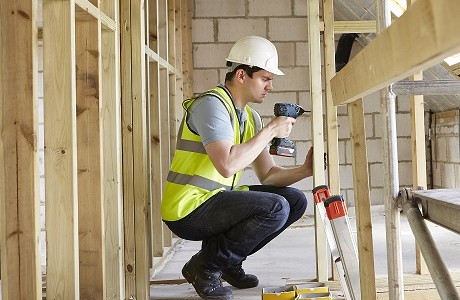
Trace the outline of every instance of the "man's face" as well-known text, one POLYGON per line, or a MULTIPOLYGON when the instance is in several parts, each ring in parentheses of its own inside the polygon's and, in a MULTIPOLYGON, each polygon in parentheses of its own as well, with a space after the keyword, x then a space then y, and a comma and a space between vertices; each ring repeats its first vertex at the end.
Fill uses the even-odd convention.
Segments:
POLYGON ((273 85, 272 85, 274 74, 269 72, 265 70, 261 70, 254 73, 251 79, 246 73, 247 81, 246 79, 246 84, 248 95, 247 95, 251 100, 248 102, 258 103, 262 103, 265 98, 269 92, 273 89, 273 85))

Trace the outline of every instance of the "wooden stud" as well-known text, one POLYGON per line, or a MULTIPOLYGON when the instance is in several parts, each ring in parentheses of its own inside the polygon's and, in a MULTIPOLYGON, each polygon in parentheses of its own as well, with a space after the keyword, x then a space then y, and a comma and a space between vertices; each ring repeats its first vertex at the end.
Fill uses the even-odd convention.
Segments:
MULTIPOLYGON (((323 111, 322 104, 322 90, 320 41, 319 18, 319 0, 308 1, 308 32, 310 67, 309 66, 310 78, 310 91, 312 106, 312 140, 314 149, 313 156, 314 171, 313 174, 313 185, 317 186, 325 184, 324 157, 323 111)), ((328 251, 325 231, 317 207, 315 207, 315 226, 317 269, 317 277, 318 281, 327 281, 328 277, 328 268, 327 255, 328 251)))
MULTIPOLYGON (((120 75, 119 30, 114 31, 102 29, 101 33, 100 46, 101 51, 100 74, 103 92, 101 96, 102 102, 101 116, 102 120, 102 159, 103 207, 104 233, 103 237, 104 255, 105 295, 116 300, 122 296, 124 278, 122 256, 123 246, 122 225, 122 204, 121 177, 121 132, 120 89, 120 75)), ((118 24, 118 7, 117 0, 105 1, 102 7, 118 24)))
POLYGON ((35 1, 0 1, 0 134, 0 237, 2 286, 0 298, 4 300, 27 299, 41 299, 41 273, 39 237, 40 233, 40 226, 38 156, 38 111, 37 78, 38 74, 37 59, 37 48, 36 5, 35 1))
POLYGON ((376 292, 372 230, 370 191, 367 157, 363 100, 359 99, 349 104, 348 107, 350 134, 350 138, 352 154, 353 179, 357 230, 359 266, 361 293, 361 299, 376 299, 376 292))
POLYGON ((147 141, 146 102, 145 87, 146 83, 145 76, 145 38, 143 1, 139 0, 131 0, 131 7, 131 77, 132 104, 133 138, 133 147, 134 205, 134 225, 135 247, 135 271, 136 299, 147 299, 149 295, 149 258, 147 238, 149 226, 147 220, 149 196, 149 177, 147 151, 147 141))
POLYGON ((47 249, 47 298, 54 299, 79 299, 78 236, 78 223, 77 169, 76 118, 75 39, 75 4, 73 0, 63 1, 43 0, 43 21, 45 30, 44 37, 44 99, 45 139, 46 199, 45 203, 46 215, 47 249))
MULTIPOLYGON (((160 103, 160 119, 162 123, 160 137, 160 141, 162 160, 162 175, 163 183, 165 183, 167 175, 169 171, 170 163, 170 126, 169 119, 170 113, 169 109, 170 105, 170 91, 169 70, 166 68, 160 68, 159 74, 160 86, 159 97, 160 103)), ((159 56, 166 60, 169 65, 169 46, 168 33, 169 29, 168 18, 168 11, 167 0, 159 0, 158 5, 158 52, 159 56)), ((163 234, 164 247, 170 247, 172 244, 172 239, 170 230, 164 227, 163 234)))
POLYGON ((136 250, 134 222, 134 182, 133 139, 133 109, 132 86, 131 37, 132 32, 131 23, 131 0, 120 1, 120 24, 123 24, 121 32, 121 50, 120 54, 121 64, 121 78, 122 134, 122 154, 123 202, 124 258, 125 285, 124 288, 125 293, 124 297, 127 299, 131 298, 134 299, 136 295, 136 287, 135 283, 136 277, 136 250))

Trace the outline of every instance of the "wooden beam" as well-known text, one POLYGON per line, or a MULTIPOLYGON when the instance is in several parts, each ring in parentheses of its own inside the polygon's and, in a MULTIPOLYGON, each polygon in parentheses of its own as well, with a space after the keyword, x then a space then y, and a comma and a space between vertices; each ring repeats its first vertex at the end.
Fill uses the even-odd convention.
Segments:
POLYGON ((353 181, 354 191, 358 245, 359 266, 361 293, 361 299, 376 299, 375 272, 372 230, 370 188, 369 181, 368 166, 365 131, 365 124, 363 104, 363 100, 359 99, 348 105, 349 122, 352 157, 353 181))
POLYGON ((340 105, 354 101, 394 82, 405 78, 414 73, 439 63, 442 59, 460 51, 460 36, 457 31, 457 17, 460 12, 460 2, 456 0, 418 0, 397 20, 359 53, 331 80, 333 95, 335 105, 340 105))
POLYGON ((43 22, 46 29, 44 36, 44 97, 45 141, 46 199, 45 203, 46 215, 47 250, 47 298, 54 299, 80 299, 79 293, 78 215, 77 209, 78 205, 76 123, 76 97, 75 21, 75 4, 73 0, 65 1, 43 0, 43 22))
POLYGON ((392 86, 392 90, 395 94, 400 95, 456 95, 460 94, 460 80, 422 80, 422 78, 419 80, 405 80, 396 82, 392 86))
POLYGON ((38 152, 38 97, 37 93, 38 81, 36 26, 36 1, 0 1, 0 8, 0 161, 0 211, 1 293, 0 297, 4 300, 25 299, 41 299, 41 279, 40 248, 39 244, 40 228, 39 218, 40 214, 38 152))

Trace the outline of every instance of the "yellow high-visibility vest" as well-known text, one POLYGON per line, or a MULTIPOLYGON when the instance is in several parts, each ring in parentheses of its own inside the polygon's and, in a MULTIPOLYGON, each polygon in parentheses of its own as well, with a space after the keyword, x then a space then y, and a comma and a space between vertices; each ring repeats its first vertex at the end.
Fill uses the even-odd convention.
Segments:
MULTIPOLYGON (((175 152, 170 170, 168 174, 162 201, 162 216, 163 220, 170 221, 178 220, 186 216, 215 194, 225 190, 248 190, 246 186, 236 188, 236 185, 241 175, 241 171, 228 178, 224 177, 217 171, 206 152, 200 136, 190 130, 186 122, 188 113, 188 109, 197 98, 184 100, 183 105, 185 110, 185 114, 178 132, 178 138, 175 152)), ((209 95, 217 97, 226 107, 232 120, 234 132, 234 144, 240 144, 246 142, 256 134, 255 119, 261 117, 246 104, 245 109, 247 117, 244 128, 243 134, 240 133, 240 126, 236 110, 231 98, 223 88, 219 86, 199 96, 209 95)))

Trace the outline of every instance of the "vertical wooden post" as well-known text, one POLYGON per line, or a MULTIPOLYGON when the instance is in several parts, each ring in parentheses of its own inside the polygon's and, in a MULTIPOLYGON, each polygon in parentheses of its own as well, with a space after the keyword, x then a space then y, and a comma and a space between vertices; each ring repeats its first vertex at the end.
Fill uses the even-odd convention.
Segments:
POLYGON ((182 35, 183 39, 182 54, 182 69, 184 88, 183 87, 184 98, 189 98, 193 96, 193 65, 192 56, 193 52, 192 45, 192 30, 191 26, 192 20, 192 5, 190 1, 186 0, 182 0, 182 35))
POLYGON ((104 286, 102 258, 103 243, 102 238, 102 201, 101 178, 101 141, 99 109, 100 103, 99 53, 99 21, 95 19, 90 21, 76 21, 76 47, 77 83, 76 87, 77 95, 77 134, 78 194, 79 202, 78 209, 79 223, 80 293, 82 298, 103 299, 104 286))
POLYGON ((353 177, 356 217, 356 223, 358 239, 359 272, 360 276, 361 295, 361 299, 371 300, 376 298, 376 293, 372 229, 371 212, 370 208, 371 204, 369 191, 370 191, 367 157, 363 100, 360 99, 348 104, 350 134, 352 154, 353 177))
MULTIPOLYGON (((162 177, 163 183, 166 182, 166 178, 169 171, 170 161, 170 125, 169 121, 170 111, 170 85, 169 70, 168 66, 160 64, 160 71, 159 75, 160 91, 159 93, 160 97, 160 119, 162 124, 161 128, 160 141, 162 160, 162 177)), ((159 0, 158 7, 158 53, 159 57, 164 59, 167 62, 169 62, 169 58, 168 21, 168 0, 159 0)), ((163 232, 164 246, 168 247, 172 245, 172 239, 170 230, 168 228, 164 228, 163 232)))
MULTIPOLYGON (((100 73, 103 91, 101 98, 102 104, 102 155, 103 159, 102 164, 103 209, 104 231, 103 241, 104 253, 105 296, 109 299, 118 299, 123 297, 124 279, 122 256, 123 247, 122 224, 121 161, 121 137, 120 82, 119 25, 114 32, 102 27, 100 45, 101 52, 100 73)), ((114 20, 116 24, 120 24, 119 19, 118 0, 112 0, 101 3, 101 9, 114 20)))
MULTIPOLYGON (((422 188, 427 190, 426 165, 426 153, 425 136, 424 113, 424 95, 411 95, 409 100, 411 107, 411 128, 412 162, 412 172, 413 188, 416 189, 422 188)), ((416 242, 416 272, 419 274, 428 274, 429 272, 418 245, 416 242)), ((423 72, 419 72, 409 77, 409 80, 423 80, 423 72)), ((407 6, 411 5, 417 0, 407 0, 407 6)))
MULTIPOLYGON (((309 69, 310 75, 310 91, 312 107, 312 137, 314 150, 313 159, 314 168, 313 181, 313 185, 316 186, 325 184, 324 157, 323 159, 324 151, 323 114, 322 99, 321 57, 320 46, 319 6, 319 0, 310 0, 308 3, 308 36, 310 65, 309 69)), ((328 270, 327 255, 328 251, 326 237, 324 228, 316 206, 315 209, 316 256, 317 266, 317 277, 318 281, 328 281, 328 270)))
POLYGON ((132 31, 131 24, 131 0, 120 1, 120 24, 122 24, 121 31, 121 85, 122 97, 121 101, 122 111, 122 163, 123 167, 122 171, 123 183, 123 209, 124 251, 125 293, 124 297, 127 299, 136 295, 136 285, 135 287, 136 273, 135 267, 136 259, 135 250, 136 248, 134 230, 134 190, 133 133, 133 111, 132 86, 132 77, 131 70, 132 66, 131 59, 131 35, 132 31))
POLYGON ((36 1, 0 1, 0 148, 0 236, 2 287, 2 293, 0 297, 4 300, 27 299, 41 299, 41 278, 39 236, 40 231, 39 218, 40 213, 39 206, 38 143, 38 136, 37 54, 36 1))
POLYGON ((43 0, 43 22, 46 29, 43 36, 44 44, 44 121, 45 136, 46 202, 47 260, 47 299, 79 299, 78 238, 78 229, 77 162, 76 125, 75 34, 75 0, 61 1, 43 0))

